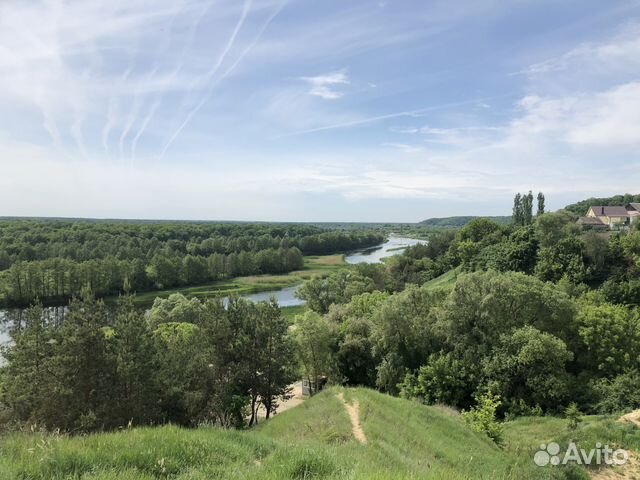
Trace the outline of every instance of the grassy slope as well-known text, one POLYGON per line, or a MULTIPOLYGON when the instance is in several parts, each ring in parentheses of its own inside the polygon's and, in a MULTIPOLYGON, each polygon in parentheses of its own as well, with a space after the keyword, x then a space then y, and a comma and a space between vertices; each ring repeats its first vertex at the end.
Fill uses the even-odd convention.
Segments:
POLYGON ((454 288, 459 271, 459 268, 456 268, 444 273, 444 274, 429 281, 424 284, 429 288, 442 288, 450 290, 454 288))
POLYGON ((325 276, 333 271, 348 267, 342 254, 322 256, 309 256, 304 259, 304 269, 295 271, 280 275, 258 275, 239 277, 227 280, 212 282, 204 285, 138 293, 135 298, 136 304, 140 306, 151 306, 156 297, 165 298, 174 293, 180 293, 188 297, 193 297, 204 299, 219 296, 227 296, 235 293, 241 295, 281 289, 295 285, 316 275, 325 276))
MULTIPOLYGON (((599 443, 603 445, 607 444, 613 448, 622 448, 640 452, 640 428, 628 423, 617 422, 618 415, 595 415, 582 417, 582 422, 575 431, 569 431, 567 427, 567 420, 554 417, 522 417, 505 424, 505 448, 517 455, 532 458, 537 451, 541 443, 547 444, 551 442, 558 443, 561 447, 561 452, 565 452, 569 442, 573 441, 580 448, 590 451, 599 443)), ((582 477, 587 478, 584 472, 582 477)))
POLYGON ((469 430, 460 419, 443 409, 422 406, 405 400, 390 397, 365 389, 342 389, 348 403, 356 399, 360 402, 360 419, 369 443, 362 445, 353 440, 349 420, 342 404, 334 395, 341 389, 331 389, 249 431, 225 431, 209 428, 186 430, 173 427, 140 428, 122 432, 69 438, 64 437, 18 434, 0 440, 0 479, 119 479, 133 480, 167 478, 186 480, 221 478, 300 479, 314 478, 385 479, 460 479, 471 478, 500 479, 542 479, 540 470, 532 466, 530 458, 518 460, 508 451, 500 450, 484 437, 469 430))

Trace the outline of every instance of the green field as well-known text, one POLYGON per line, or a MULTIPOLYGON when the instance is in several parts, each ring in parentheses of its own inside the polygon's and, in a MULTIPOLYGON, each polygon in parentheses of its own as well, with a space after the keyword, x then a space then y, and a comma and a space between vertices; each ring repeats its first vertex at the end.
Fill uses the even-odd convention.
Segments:
MULTIPOLYGON (((213 282, 202 285, 137 293, 135 299, 136 306, 145 307, 151 306, 157 297, 165 298, 174 293, 179 293, 191 298, 192 297, 203 299, 235 294, 243 295, 286 288, 300 283, 315 276, 325 276, 334 271, 344 268, 348 268, 348 264, 344 260, 344 254, 322 256, 307 256, 304 260, 304 269, 295 271, 280 275, 257 275, 247 276, 213 282)), ((109 297, 106 302, 114 302, 117 297, 109 297)))
POLYGON ((531 460, 541 443, 552 441, 565 442, 574 437, 584 447, 599 441, 628 448, 640 448, 640 428, 615 422, 613 417, 586 417, 578 430, 569 433, 565 419, 542 417, 522 418, 505 424, 505 445, 500 449, 487 438, 470 430, 455 411, 444 407, 428 407, 361 388, 349 389, 334 387, 250 430, 238 431, 213 428, 183 429, 173 426, 134 428, 118 432, 72 437, 34 433, 15 433, 0 438, 0 479, 46 480, 94 479, 146 480, 170 478, 179 480, 246 479, 499 479, 589 478, 582 468, 537 467, 531 460), (359 404, 358 418, 367 443, 356 442, 348 414, 337 394, 342 394, 349 405, 359 404))

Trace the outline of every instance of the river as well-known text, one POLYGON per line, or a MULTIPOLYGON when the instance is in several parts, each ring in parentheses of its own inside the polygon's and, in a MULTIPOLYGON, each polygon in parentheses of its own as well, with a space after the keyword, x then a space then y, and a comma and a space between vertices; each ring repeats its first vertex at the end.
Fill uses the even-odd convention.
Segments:
MULTIPOLYGON (((402 253, 408 247, 423 243, 427 241, 403 237, 392 236, 384 243, 378 246, 352 252, 345 255, 345 260, 348 264, 371 263, 380 263, 385 258, 402 253)), ((300 288, 301 284, 279 290, 269 291, 253 294, 245 295, 245 297, 255 302, 262 301, 275 297, 281 307, 285 307, 298 306, 304 304, 304 301, 299 299, 295 296, 296 291, 300 288)))
MULTIPOLYGON (((420 240, 402 237, 398 237, 392 236, 385 243, 378 246, 345 254, 345 260, 348 264, 371 263, 380 263, 385 258, 402 253, 407 247, 426 242, 425 240, 420 240)), ((303 305, 304 301, 295 296, 296 291, 300 288, 301 284, 289 287, 283 289, 244 295, 244 297, 255 302, 267 300, 274 297, 281 307, 289 307, 303 305)), ((13 323, 13 317, 20 315, 20 311, 12 311, 12 314, 6 311, 0 310, 0 345, 7 342, 9 338, 9 331, 13 323)), ((64 312, 64 308, 58 307, 50 310, 55 310, 56 314, 60 312, 64 312)), ((224 302, 228 301, 225 297, 224 302)))

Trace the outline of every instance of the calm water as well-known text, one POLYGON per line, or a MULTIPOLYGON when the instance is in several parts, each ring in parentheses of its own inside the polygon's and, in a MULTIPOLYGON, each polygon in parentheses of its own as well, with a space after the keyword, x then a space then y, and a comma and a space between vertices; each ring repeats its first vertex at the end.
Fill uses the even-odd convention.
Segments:
MULTIPOLYGON (((402 253, 406 247, 422 243, 426 243, 426 241, 400 237, 391 237, 388 241, 379 246, 359 251, 353 252, 345 256, 345 261, 350 264, 369 263, 379 263, 385 258, 402 253)), ((281 307, 298 306, 304 304, 304 301, 296 298, 295 294, 301 285, 296 285, 279 290, 268 291, 252 294, 244 295, 244 297, 255 302, 268 300, 274 296, 281 307)), ((19 310, 12 310, 11 312, 0 310, 0 344, 6 343, 9 339, 9 330, 14 324, 19 322, 20 316, 22 312, 19 310)), ((53 317, 58 316, 65 311, 59 307, 56 309, 49 309, 53 317)))
MULTIPOLYGON (((409 246, 426 243, 426 240, 419 240, 401 237, 391 237, 388 241, 383 244, 378 246, 350 253, 345 256, 345 261, 350 264, 369 263, 379 263, 385 258, 402 253, 409 246)), ((262 301, 275 297, 281 307, 286 307, 303 305, 304 301, 295 297, 295 293, 299 289, 301 285, 297 285, 280 290, 268 291, 256 294, 246 295, 245 297, 255 302, 262 301)))
POLYGON ((348 264, 368 263, 379 263, 385 258, 402 253, 407 247, 426 243, 426 240, 422 240, 400 237, 391 237, 387 242, 379 246, 355 252, 346 256, 345 259, 348 264))
MULTIPOLYGON (((304 304, 305 302, 295 297, 295 294, 301 285, 294 285, 296 286, 289 287, 279 290, 268 291, 252 294, 243 295, 243 297, 254 302, 267 301, 274 297, 275 297, 280 307, 285 307, 296 306, 304 304)), ((229 298, 224 298, 225 304, 229 298)))

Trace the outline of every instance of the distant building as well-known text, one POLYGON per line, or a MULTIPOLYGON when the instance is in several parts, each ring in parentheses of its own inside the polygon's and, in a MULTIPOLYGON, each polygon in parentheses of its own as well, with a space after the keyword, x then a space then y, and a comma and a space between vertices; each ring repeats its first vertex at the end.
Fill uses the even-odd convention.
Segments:
POLYGON ((631 203, 626 206, 627 211, 630 216, 630 223, 634 223, 639 221, 640 219, 640 203, 631 203))
POLYGON ((327 377, 323 376, 317 379, 317 383, 313 380, 305 377, 302 381, 302 396, 309 396, 314 394, 322 390, 325 386, 327 382, 327 377))
POLYGON ((640 218, 640 203, 632 203, 626 206, 594 206, 590 207, 585 216, 578 219, 577 223, 585 228, 606 229, 619 229, 636 221, 640 218))

